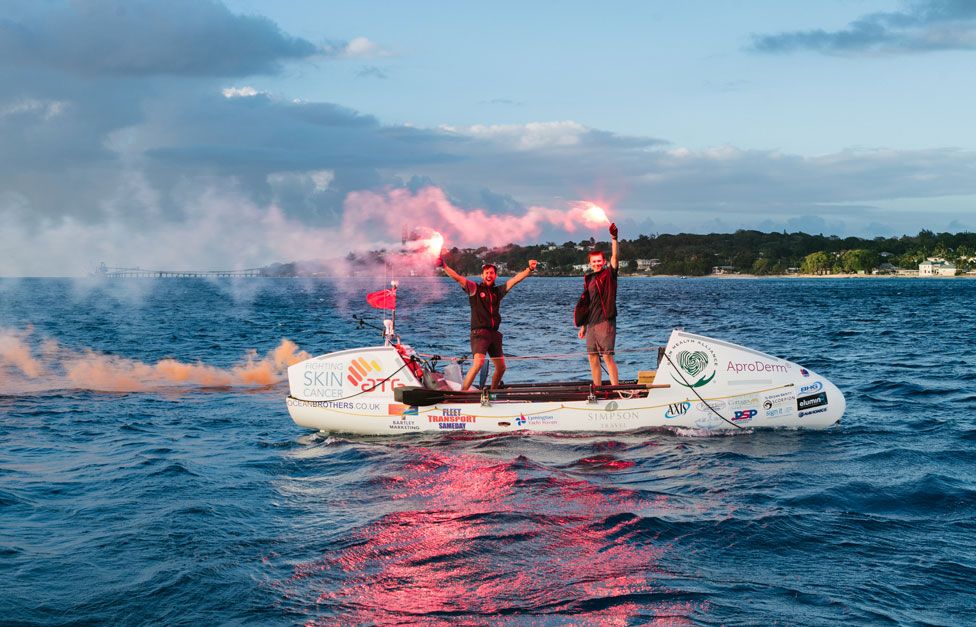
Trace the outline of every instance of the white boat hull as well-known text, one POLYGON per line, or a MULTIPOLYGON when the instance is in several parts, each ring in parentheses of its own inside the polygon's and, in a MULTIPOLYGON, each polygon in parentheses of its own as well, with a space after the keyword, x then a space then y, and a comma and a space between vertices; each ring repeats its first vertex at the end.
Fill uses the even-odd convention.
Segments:
POLYGON ((348 350, 306 360, 289 368, 290 395, 286 402, 293 421, 300 426, 323 431, 373 435, 457 431, 503 432, 526 431, 549 432, 618 432, 665 427, 713 430, 776 428, 824 429, 840 421, 846 407, 844 396, 834 384, 799 365, 737 345, 681 331, 673 331, 653 383, 666 386, 638 392, 614 392, 615 398, 563 401, 535 401, 445 402, 427 406, 411 406, 395 401, 394 387, 421 385, 395 348, 387 346, 348 350))

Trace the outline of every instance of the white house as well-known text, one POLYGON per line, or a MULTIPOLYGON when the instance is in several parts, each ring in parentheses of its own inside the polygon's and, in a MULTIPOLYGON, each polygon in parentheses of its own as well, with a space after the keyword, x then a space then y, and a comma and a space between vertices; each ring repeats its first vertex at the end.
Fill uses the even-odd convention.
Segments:
POLYGON ((637 271, 647 271, 660 264, 660 259, 636 259, 636 267, 637 271))
POLYGON ((957 271, 956 267, 953 263, 937 258, 928 258, 927 260, 919 264, 919 276, 955 276, 957 271))

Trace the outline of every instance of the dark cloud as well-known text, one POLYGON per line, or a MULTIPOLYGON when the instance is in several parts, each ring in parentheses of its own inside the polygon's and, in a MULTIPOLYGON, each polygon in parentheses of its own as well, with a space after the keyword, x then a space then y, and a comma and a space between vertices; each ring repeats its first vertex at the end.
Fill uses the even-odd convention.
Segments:
POLYGON ((82 75, 135 76, 171 75, 192 76, 243 76, 276 72, 284 61, 312 56, 321 50, 308 41, 286 35, 269 19, 257 16, 234 15, 221 3, 209 0, 78 0, 71 2, 15 2, 6 10, 0 8, 0 67, 35 67, 82 75))
POLYGON ((903 12, 879 12, 866 15, 850 23, 849 27, 840 31, 813 30, 788 32, 770 35, 754 35, 752 43, 752 50, 765 53, 785 53, 803 50, 810 50, 830 54, 899 54, 928 52, 942 50, 976 50, 976 3, 971 0, 929 0, 910 4, 903 12))

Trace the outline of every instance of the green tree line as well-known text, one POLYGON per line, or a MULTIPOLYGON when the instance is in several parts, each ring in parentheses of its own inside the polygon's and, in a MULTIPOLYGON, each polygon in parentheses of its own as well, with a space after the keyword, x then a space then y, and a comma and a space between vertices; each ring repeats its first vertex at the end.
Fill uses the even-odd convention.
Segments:
MULTIPOLYGON (((976 233, 936 233, 924 230, 913 236, 863 238, 741 230, 728 234, 676 234, 642 235, 635 239, 620 241, 621 271, 637 272, 637 260, 658 260, 646 273, 697 276, 708 274, 717 266, 727 267, 729 271, 762 275, 784 274, 791 271, 814 274, 872 272, 887 264, 899 268, 917 270, 918 264, 928 257, 939 257, 953 262, 963 271, 973 268, 976 255, 976 233)), ((609 241, 586 240, 523 246, 515 244, 494 248, 461 249, 453 248, 444 253, 445 260, 460 272, 470 275, 479 273, 483 262, 503 264, 510 270, 522 269, 531 257, 543 263, 542 274, 580 274, 573 266, 586 263, 588 251, 595 248, 610 252, 609 241)))

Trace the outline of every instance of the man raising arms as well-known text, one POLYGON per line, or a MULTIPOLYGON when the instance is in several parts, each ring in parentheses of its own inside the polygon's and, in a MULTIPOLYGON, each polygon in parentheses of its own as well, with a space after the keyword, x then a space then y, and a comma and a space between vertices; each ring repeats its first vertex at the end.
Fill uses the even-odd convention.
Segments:
POLYGON ((492 264, 484 264, 481 274, 482 282, 477 284, 460 275, 444 263, 443 258, 438 258, 438 265, 442 266, 446 274, 459 283, 468 295, 471 312, 471 331, 470 338, 473 363, 463 382, 462 391, 468 390, 483 364, 486 353, 490 356, 494 370, 491 387, 497 388, 500 384, 506 367, 502 347, 502 335, 499 331, 501 320, 499 309, 502 298, 517 284, 526 278, 537 266, 537 260, 529 260, 528 267, 511 278, 503 286, 496 286, 497 268, 492 264))

